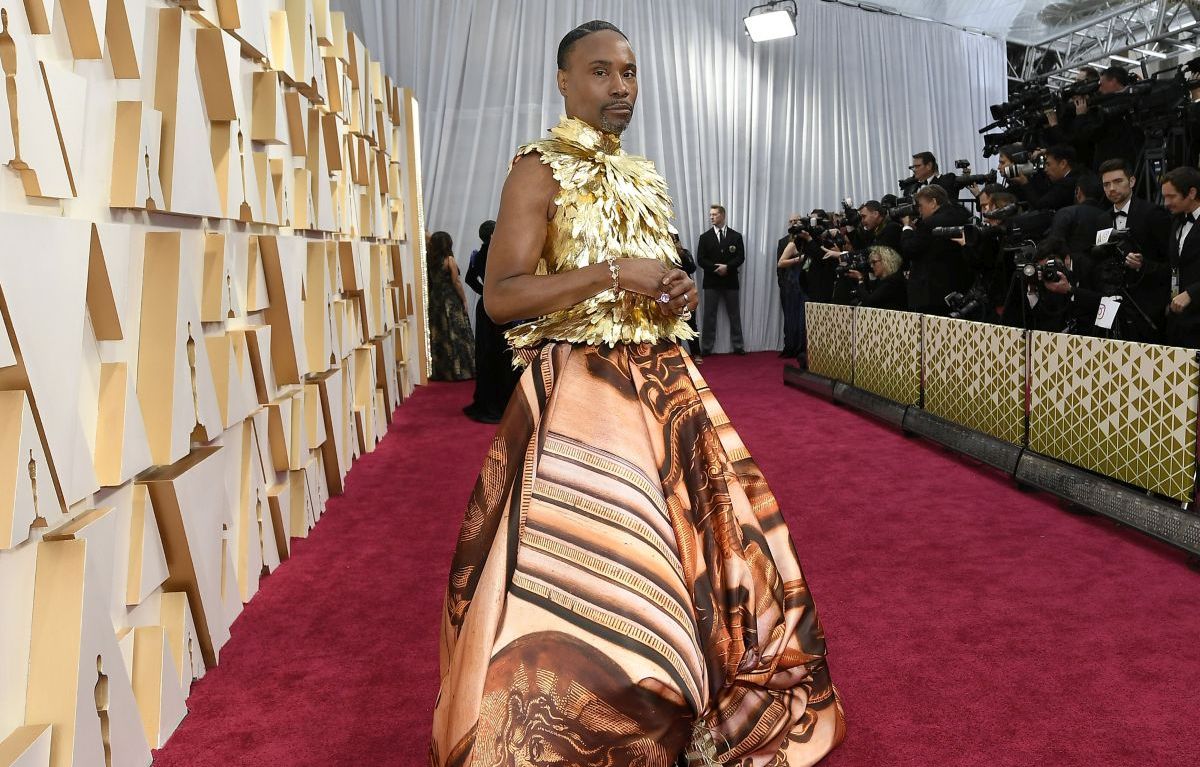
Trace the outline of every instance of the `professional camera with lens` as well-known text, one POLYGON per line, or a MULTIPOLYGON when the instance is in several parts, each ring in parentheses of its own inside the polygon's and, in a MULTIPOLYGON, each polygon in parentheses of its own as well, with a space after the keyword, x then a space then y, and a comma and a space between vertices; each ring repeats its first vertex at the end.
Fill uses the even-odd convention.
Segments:
POLYGON ((1063 261, 1055 258, 1050 258, 1038 266, 1038 278, 1043 282, 1054 282, 1058 281, 1060 273, 1064 275, 1068 273, 1069 269, 1063 261))
POLYGON ((861 221, 861 216, 857 208, 854 208, 852 197, 847 197, 842 200, 843 215, 843 219, 846 226, 854 227, 859 225, 861 221))
POLYGON ((856 271, 864 275, 870 272, 869 250, 863 249, 842 253, 835 271, 836 276, 840 278, 845 276, 851 271, 856 271))
POLYGON ((1134 252, 1138 252, 1138 246, 1129 229, 1119 230, 1114 229, 1104 244, 1094 246, 1091 253, 1093 260, 1098 263, 1111 260, 1123 264, 1127 255, 1134 252))
POLYGON ((1100 79, 1093 79, 1075 82, 1059 90, 1058 95, 1061 100, 1066 101, 1081 96, 1087 97, 1097 93, 1100 86, 1100 79))
MULTIPOLYGON (((893 197, 893 204, 888 207, 886 202, 882 202, 888 209, 888 215, 892 220, 899 221, 906 217, 919 218, 919 210, 912 196, 906 196, 897 198, 893 197)), ((885 200, 891 195, 885 196, 885 200)))
POLYGON ((993 170, 983 174, 971 174, 971 161, 965 160, 955 160, 955 167, 962 172, 954 178, 960 188, 967 187, 973 184, 988 184, 997 182, 997 171, 993 170))
POLYGON ((1045 155, 1040 155, 1033 157, 1029 151, 1016 152, 1012 158, 1013 163, 1002 170, 1004 178, 1011 179, 1021 176, 1033 176, 1036 172, 1045 168, 1045 155))
POLYGON ((997 225, 985 223, 977 223, 960 226, 942 227, 934 227, 931 231, 932 236, 945 239, 963 238, 967 247, 973 247, 983 240, 988 239, 1000 239, 1004 234, 1003 229, 997 225))
POLYGON ((1027 279, 1032 280, 1036 279, 1038 267, 1037 262, 1037 246, 1032 240, 1024 240, 1002 247, 1002 253, 1006 260, 1011 259, 1015 269, 1027 279))
POLYGON ((945 296, 944 300, 950 311, 949 318, 958 319, 975 315, 986 304, 988 297, 987 292, 978 286, 966 292, 954 292, 945 296))

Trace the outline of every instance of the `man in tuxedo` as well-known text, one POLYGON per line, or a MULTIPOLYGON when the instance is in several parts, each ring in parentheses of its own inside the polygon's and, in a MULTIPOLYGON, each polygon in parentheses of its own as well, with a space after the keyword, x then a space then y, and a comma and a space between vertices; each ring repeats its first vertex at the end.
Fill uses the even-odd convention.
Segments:
POLYGON ((944 188, 950 199, 956 199, 960 188, 955 176, 951 174, 940 174, 938 164, 935 155, 927 150, 912 155, 913 163, 910 167, 914 175, 900 186, 905 195, 913 195, 922 188, 931 185, 936 185, 944 188))
POLYGON ((922 218, 915 223, 906 217, 903 222, 902 241, 903 254, 909 264, 908 294, 910 311, 946 316, 950 311, 944 299, 949 293, 970 291, 973 280, 965 248, 952 240, 933 236, 933 228, 962 226, 971 223, 971 214, 963 207, 952 203, 945 190, 938 185, 930 185, 916 192, 915 198, 922 218))
POLYGON ((1166 342, 1171 345, 1200 349, 1200 230, 1195 224, 1200 215, 1200 171, 1193 167, 1184 166, 1171 171, 1165 176, 1162 188, 1164 205, 1175 217, 1169 242, 1170 282, 1171 299, 1166 317, 1166 342))
POLYGON ((701 345, 702 356, 711 355, 715 340, 718 306, 724 304, 730 323, 732 344, 737 355, 745 354, 739 305, 740 285, 738 272, 745 259, 745 250, 742 235, 726 225, 726 209, 721 205, 715 204, 710 207, 710 222, 713 226, 699 237, 696 252, 697 263, 703 271, 704 306, 701 345))
POLYGON ((1029 210, 1034 211, 1056 211, 1074 204, 1075 200, 1076 175, 1073 171, 1075 152, 1071 146, 1057 145, 1046 150, 1044 176, 1046 182, 1040 193, 1029 198, 1029 210))
MULTIPOLYGON (((1165 210, 1143 199, 1134 199, 1133 194, 1137 181, 1124 158, 1108 159, 1100 165, 1101 179, 1106 199, 1111 205, 1103 224, 1104 229, 1110 226, 1116 232, 1127 232, 1132 242, 1131 250, 1124 259, 1126 291, 1137 306, 1124 309, 1127 313, 1122 322, 1126 340, 1158 342, 1162 339, 1162 318, 1170 297, 1169 236, 1171 225, 1169 216, 1165 210)), ((1105 264, 1096 264, 1102 270, 1105 264)))

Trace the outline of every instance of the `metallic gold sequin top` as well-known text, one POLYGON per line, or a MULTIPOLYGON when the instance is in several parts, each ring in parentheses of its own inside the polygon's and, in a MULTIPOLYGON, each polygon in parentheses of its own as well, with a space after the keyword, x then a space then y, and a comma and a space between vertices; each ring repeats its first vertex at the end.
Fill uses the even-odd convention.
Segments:
MULTIPOLYGON (((551 137, 520 147, 517 157, 537 151, 543 164, 549 165, 560 188, 554 200, 558 210, 548 224, 548 233, 537 273, 555 274, 603 262, 610 255, 617 259, 655 258, 672 268, 680 263, 668 230, 668 219, 673 215, 666 183, 649 160, 623 152, 618 136, 600 131, 579 119, 564 117, 550 131, 551 137)), ((622 289, 618 295, 610 288, 571 307, 519 325, 505 334, 515 348, 529 347, 549 339, 589 345, 653 342, 663 339, 688 340, 696 335, 679 316, 663 311, 653 298, 622 289)))

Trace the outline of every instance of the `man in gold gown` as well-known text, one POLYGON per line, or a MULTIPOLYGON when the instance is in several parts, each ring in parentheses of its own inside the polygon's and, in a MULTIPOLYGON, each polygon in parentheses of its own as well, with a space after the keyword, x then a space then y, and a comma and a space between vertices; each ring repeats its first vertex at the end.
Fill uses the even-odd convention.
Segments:
POLYGON ((686 321, 696 304, 696 285, 679 267, 667 224, 672 212, 665 182, 648 160, 624 153, 618 138, 632 116, 637 94, 637 62, 625 36, 606 22, 590 22, 568 33, 559 48, 557 80, 567 114, 545 139, 520 148, 504 189, 484 287, 488 310, 497 323, 536 316, 507 334, 527 368, 510 403, 469 502, 452 567, 442 626, 442 683, 435 709, 430 762, 437 767, 535 765, 670 767, 677 764, 757 767, 813 765, 844 738, 844 716, 826 666, 824 637, 783 517, 759 470, 679 342, 694 336, 686 321))

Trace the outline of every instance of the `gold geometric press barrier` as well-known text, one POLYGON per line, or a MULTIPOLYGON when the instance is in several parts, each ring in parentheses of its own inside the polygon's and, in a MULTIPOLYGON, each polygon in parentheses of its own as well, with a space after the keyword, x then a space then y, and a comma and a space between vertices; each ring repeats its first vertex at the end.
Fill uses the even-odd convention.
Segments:
POLYGON ((426 376, 423 231, 415 98, 390 80, 327 0, 0 0, 0 373, 0 765, 75 767, 146 765, 183 719, 192 682, 218 661, 244 603, 317 522, 357 457, 375 448, 401 402, 426 376))
POLYGON ((854 321, 855 334, 854 355, 854 382, 856 386, 902 404, 916 404, 920 401, 921 385, 921 359, 922 315, 908 312, 858 307, 854 321))
POLYGON ((831 379, 849 383, 853 381, 854 347, 854 307, 811 302, 806 305, 806 322, 808 342, 808 369, 814 373, 831 379))
POLYGON ((926 315, 924 331, 925 364, 924 407, 931 413, 952 422, 1014 444, 1020 444, 1024 440, 1025 341, 1023 331, 1003 326, 926 315))
POLYGON ((1199 371, 1193 350, 1041 332, 1035 332, 1032 339, 1030 425, 1030 449, 1046 455, 1182 501, 1191 500, 1195 482, 1195 463, 1198 380, 1199 371))

